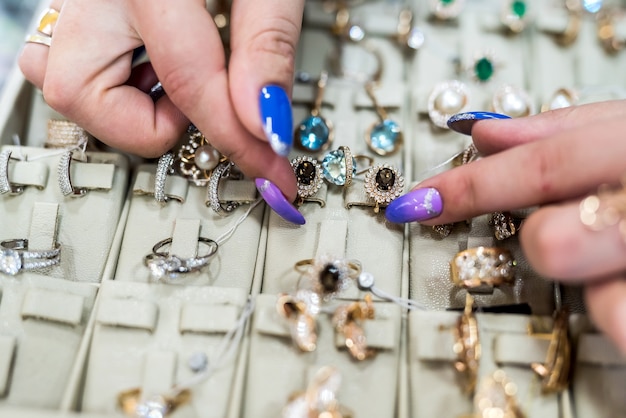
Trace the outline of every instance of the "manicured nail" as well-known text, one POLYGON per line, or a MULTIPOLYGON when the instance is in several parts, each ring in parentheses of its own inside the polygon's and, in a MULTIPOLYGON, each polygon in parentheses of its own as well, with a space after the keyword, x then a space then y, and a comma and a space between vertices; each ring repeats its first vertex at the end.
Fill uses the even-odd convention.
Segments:
POLYGON ((293 141, 293 131, 292 108, 286 92, 282 87, 275 85, 269 85, 262 88, 259 97, 259 103, 262 121, 264 130, 270 144, 275 153, 282 156, 287 156, 292 147, 293 141))
POLYGON ((473 112, 466 112, 453 115, 447 122, 449 128, 455 131, 466 135, 470 135, 474 124, 480 120, 495 119, 511 119, 511 117, 507 115, 497 113, 480 111, 473 112))
POLYGON ((268 180, 263 178, 256 178, 255 182, 257 189, 267 204, 280 216, 286 220, 295 224, 302 225, 306 222, 304 217, 293 204, 290 203, 277 186, 268 180))
POLYGON ((385 212, 386 219, 393 223, 419 222, 438 216, 442 212, 443 206, 441 197, 437 189, 433 188, 422 188, 410 192, 392 201, 386 209, 385 212))

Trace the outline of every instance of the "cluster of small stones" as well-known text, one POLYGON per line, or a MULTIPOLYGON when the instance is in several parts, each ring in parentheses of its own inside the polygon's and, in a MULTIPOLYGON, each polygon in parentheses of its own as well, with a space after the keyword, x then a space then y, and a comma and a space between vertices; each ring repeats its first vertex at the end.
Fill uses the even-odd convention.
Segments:
POLYGON ((11 186, 8 177, 8 164, 11 153, 11 150, 4 150, 0 155, 0 194, 4 194, 11 191, 11 186))
POLYGON ((367 170, 365 177, 365 188, 368 195, 377 203, 381 205, 388 204, 402 193, 404 189, 404 179, 397 170, 396 168, 387 164, 379 164, 367 170))
POLYGON ((298 195, 302 198, 306 198, 315 195, 321 186, 322 182, 322 169, 318 161, 311 157, 307 156, 300 156, 292 160, 291 164, 294 170, 296 176, 298 187, 298 195))
POLYGON ((59 186, 62 193, 65 196, 72 194, 74 191, 69 175, 69 168, 72 155, 71 151, 68 151, 60 156, 60 161, 58 167, 58 176, 59 186))
POLYGON ((169 413, 169 408, 164 398, 160 396, 156 396, 138 403, 135 409, 135 414, 136 418, 164 418, 169 413))
POLYGON ((155 199, 159 202, 165 202, 166 198, 165 192, 165 188, 166 178, 172 167, 174 159, 173 153, 166 153, 160 158, 158 162, 157 169, 155 177, 155 199))
POLYGON ((475 257, 465 254, 459 257, 454 260, 459 272, 459 279, 463 282, 469 282, 477 279, 487 283, 501 279, 506 280, 512 278, 513 270, 515 263, 513 258, 506 254, 501 253, 496 256, 494 254, 486 253, 481 249, 478 249, 475 257))
POLYGON ((516 230, 515 226, 511 217, 509 214, 501 212, 493 212, 490 223, 494 226, 494 234, 497 240, 503 240, 509 238, 515 234, 516 230))
POLYGON ((313 287, 316 293, 318 293, 325 302, 346 288, 349 283, 349 266, 347 261, 342 259, 335 259, 325 256, 317 258, 311 268, 310 272, 310 276, 313 281, 313 287))
POLYGON ((232 165, 232 163, 227 160, 219 165, 212 171, 207 188, 207 195, 210 206, 214 212, 223 215, 232 211, 240 205, 235 202, 229 202, 224 205, 221 204, 218 193, 219 189, 219 183, 221 178, 229 176, 232 165))
POLYGON ((9 275, 16 275, 22 268, 22 258, 18 252, 14 250, 6 249, 0 250, 0 272, 9 275))

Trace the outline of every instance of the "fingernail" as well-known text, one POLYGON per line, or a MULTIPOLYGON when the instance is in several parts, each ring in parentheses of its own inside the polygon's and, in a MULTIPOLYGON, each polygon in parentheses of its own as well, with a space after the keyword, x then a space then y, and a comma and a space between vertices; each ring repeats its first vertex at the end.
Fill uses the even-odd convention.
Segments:
POLYGON ((437 216, 442 213, 443 205, 441 197, 437 189, 433 188, 422 188, 410 192, 392 201, 386 209, 385 214, 386 218, 391 222, 397 223, 416 222, 423 221, 437 216))
POLYGON ((475 123, 481 120, 496 119, 511 119, 511 117, 507 115, 497 113, 480 111, 476 111, 474 112, 466 112, 453 115, 447 122, 449 128, 455 131, 469 136, 475 123))
POLYGON ((290 203, 277 186, 268 180, 263 178, 256 178, 255 182, 257 189, 267 204, 280 216, 286 220, 295 224, 302 225, 306 222, 304 217, 293 204, 290 203))
POLYGON ((259 103, 263 128, 270 144, 275 153, 282 156, 287 156, 292 147, 293 141, 293 125, 291 104, 286 92, 282 87, 275 85, 269 85, 262 88, 259 97, 259 103))

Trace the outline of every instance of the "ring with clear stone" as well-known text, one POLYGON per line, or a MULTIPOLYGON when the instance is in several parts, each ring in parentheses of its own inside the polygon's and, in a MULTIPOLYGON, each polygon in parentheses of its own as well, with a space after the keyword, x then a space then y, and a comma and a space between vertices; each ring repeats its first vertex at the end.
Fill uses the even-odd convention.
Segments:
POLYGON ((73 155, 72 151, 68 151, 61 155, 59 162, 58 169, 58 183, 61 191, 64 196, 80 197, 84 196, 87 192, 87 190, 83 188, 75 188, 72 184, 71 176, 70 171, 70 167, 73 155))
POLYGON ((184 258, 160 250, 172 244, 172 238, 165 239, 155 244, 152 249, 152 253, 144 256, 144 263, 150 271, 152 276, 155 280, 164 279, 175 279, 180 275, 199 271, 208 264, 211 259, 216 253, 218 249, 218 244, 209 238, 199 237, 198 243, 206 244, 209 248, 207 253, 196 257, 184 258))
POLYGON ((155 181, 154 194, 155 200, 159 203, 164 203, 169 199, 165 192, 165 185, 168 174, 173 174, 173 167, 174 157, 173 153, 169 152, 160 157, 158 161, 157 166, 155 177, 155 181))
POLYGON ((20 185, 15 185, 10 182, 9 177, 9 159, 18 160, 11 157, 12 151, 10 150, 5 150, 0 153, 0 194, 4 194, 8 193, 12 195, 20 194, 24 191, 24 187, 20 185))
POLYGON ((53 249, 40 251, 28 251, 28 239, 12 239, 0 241, 0 273, 14 276, 23 271, 40 269, 54 266, 60 262, 60 244, 56 242, 53 249))
POLYGON ((511 252, 507 249, 496 247, 485 247, 481 246, 468 249, 457 253, 450 263, 451 279, 457 286, 469 289, 484 286, 497 286, 508 283, 512 283, 515 279, 514 268, 517 264, 511 252))
POLYGON ((206 204, 216 213, 220 215, 226 215, 241 205, 241 203, 230 201, 223 203, 221 202, 218 194, 220 181, 223 178, 231 176, 232 169, 234 165, 231 161, 223 161, 212 172, 208 183, 206 204))

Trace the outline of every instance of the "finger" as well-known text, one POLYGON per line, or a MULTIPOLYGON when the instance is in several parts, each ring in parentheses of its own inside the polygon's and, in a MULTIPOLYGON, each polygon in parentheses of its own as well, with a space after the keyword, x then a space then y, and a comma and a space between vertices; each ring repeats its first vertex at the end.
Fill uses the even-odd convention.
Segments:
MULTIPOLYGON (((49 51, 50 47, 41 44, 33 43, 26 43, 18 60, 18 64, 26 79, 40 89, 42 88, 45 76, 49 51)), ((54 0, 50 3, 49 8, 62 12, 63 0, 54 0)), ((62 18, 60 13, 57 22, 62 18)))
POLYGON ((275 154, 267 143, 257 140, 240 122, 234 110, 229 89, 224 55, 219 35, 210 15, 204 9, 204 2, 195 0, 181 0, 173 7, 166 1, 156 2, 148 9, 142 1, 133 2, 138 17, 137 26, 146 43, 146 48, 159 79, 171 99, 209 139, 216 148, 230 157, 247 176, 268 178, 291 200, 296 198, 296 184, 294 174, 289 162, 275 154))
POLYGON ((626 323, 623 318, 626 318, 626 277, 617 277, 612 280, 594 284, 586 287, 585 296, 587 308, 592 318, 595 325, 603 332, 615 343, 622 353, 626 354, 626 323))
POLYGON ((150 62, 146 62, 135 66, 132 70, 129 78, 126 83, 131 86, 135 87, 147 94, 149 93, 151 89, 158 81, 158 79, 150 62))
POLYGON ((559 134, 553 137, 516 147, 448 171, 421 182, 416 190, 393 201, 386 211, 388 219, 394 222, 420 221, 430 225, 460 221, 488 212, 519 209, 547 203, 572 199, 595 190, 599 184, 616 182, 626 169, 626 164, 622 157, 626 151, 626 142, 621 138, 625 123, 621 119, 592 124, 574 131, 559 134), (431 221, 407 211, 407 205, 417 206, 416 195, 427 189, 437 189, 443 206, 442 210, 432 214, 431 221))
POLYGON ((518 118, 503 120, 486 120, 476 124, 472 130, 473 141, 479 151, 483 155, 489 155, 526 143, 547 138, 568 130, 574 131, 603 120, 612 120, 616 118, 621 118, 626 110, 626 101, 609 101, 566 108, 545 112, 525 118, 518 118))
POLYGON ((142 41, 128 24, 128 12, 119 2, 113 3, 103 0, 88 2, 66 0, 63 6, 63 12, 55 29, 54 42, 50 50, 43 88, 44 98, 50 106, 81 126, 102 141, 113 147, 146 157, 155 157, 161 155, 175 144, 188 123, 187 119, 168 98, 163 98, 155 104, 148 95, 136 88, 125 84, 130 76, 132 52, 142 41))
POLYGON ((269 85, 280 86, 290 98, 293 84, 296 47, 299 39, 304 4, 304 0, 293 0, 286 2, 282 0, 235 0, 232 8, 231 56, 229 64, 229 85, 235 111, 245 128, 258 138, 266 139, 262 116, 275 117, 271 128, 281 140, 279 144, 273 144, 275 151, 286 155, 292 142, 293 134, 293 126, 290 106, 284 106, 285 115, 272 115, 272 110, 281 111, 281 107, 265 103, 260 110, 259 97, 262 88, 269 85))
POLYGON ((538 273, 546 277, 571 281, 579 281, 585 279, 597 280, 626 269, 626 244, 616 225, 601 231, 593 231, 584 226, 580 220, 579 201, 556 205, 543 207, 527 218, 520 229, 520 241, 525 255, 528 261, 538 273))

